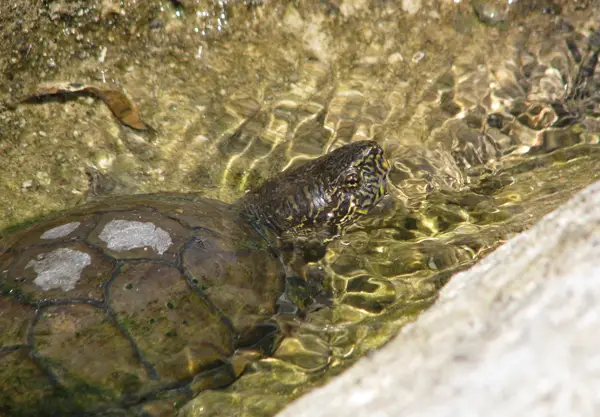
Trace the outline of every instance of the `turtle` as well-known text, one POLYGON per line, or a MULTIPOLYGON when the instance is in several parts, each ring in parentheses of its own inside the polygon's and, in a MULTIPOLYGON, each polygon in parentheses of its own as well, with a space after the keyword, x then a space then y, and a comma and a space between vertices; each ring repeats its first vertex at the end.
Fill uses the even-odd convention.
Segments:
POLYGON ((297 167, 282 172, 230 204, 196 194, 165 193, 114 197, 57 214, 4 234, 0 241, 0 416, 127 416, 158 415, 177 407, 202 390, 224 387, 236 380, 253 361, 272 353, 282 338, 280 316, 298 314, 307 287, 294 294, 293 284, 305 280, 297 267, 307 262, 301 242, 311 242, 310 235, 325 245, 381 201, 386 193, 386 180, 389 166, 378 143, 369 140, 352 142, 297 167))

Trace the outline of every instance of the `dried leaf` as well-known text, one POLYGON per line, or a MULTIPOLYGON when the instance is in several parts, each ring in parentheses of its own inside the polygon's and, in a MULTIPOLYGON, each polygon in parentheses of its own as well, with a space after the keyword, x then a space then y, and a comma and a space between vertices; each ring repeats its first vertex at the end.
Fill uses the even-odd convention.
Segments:
POLYGON ((39 85, 36 91, 28 96, 22 101, 26 102, 46 96, 59 95, 90 95, 102 100, 120 122, 137 130, 148 130, 148 126, 143 121, 135 104, 123 93, 120 90, 73 82, 58 82, 54 83, 47 83, 39 85))
POLYGON ((89 91, 94 94, 104 102, 116 117, 118 119, 123 123, 135 129, 141 130, 145 130, 148 128, 142 120, 136 107, 132 101, 128 97, 118 90, 100 89, 93 87, 89 87, 89 91))

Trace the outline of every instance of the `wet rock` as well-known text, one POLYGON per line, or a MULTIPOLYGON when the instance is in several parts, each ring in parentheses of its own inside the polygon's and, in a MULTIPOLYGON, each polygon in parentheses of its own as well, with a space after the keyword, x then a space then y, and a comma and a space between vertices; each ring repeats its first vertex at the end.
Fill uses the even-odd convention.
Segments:
POLYGON ((281 413, 279 417, 324 416, 476 416, 594 416, 600 405, 598 394, 600 383, 596 369, 600 340, 594 335, 599 325, 600 275, 600 182, 596 182, 576 196, 561 208, 548 215, 530 230, 512 239, 470 270, 454 276, 442 291, 436 304, 403 330, 396 339, 326 386, 301 399, 281 413))

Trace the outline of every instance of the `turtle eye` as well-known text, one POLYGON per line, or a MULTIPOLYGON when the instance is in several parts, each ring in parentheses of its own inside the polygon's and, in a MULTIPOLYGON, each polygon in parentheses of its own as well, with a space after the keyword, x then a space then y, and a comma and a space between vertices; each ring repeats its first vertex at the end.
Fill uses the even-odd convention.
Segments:
POLYGON ((357 174, 355 173, 351 173, 347 175, 344 180, 344 184, 348 187, 354 187, 358 186, 359 182, 359 178, 357 174))

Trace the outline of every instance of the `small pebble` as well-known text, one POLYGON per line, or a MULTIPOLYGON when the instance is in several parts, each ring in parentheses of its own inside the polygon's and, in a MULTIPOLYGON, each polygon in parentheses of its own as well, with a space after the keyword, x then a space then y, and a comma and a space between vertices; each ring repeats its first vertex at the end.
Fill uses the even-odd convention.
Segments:
POLYGON ((398 52, 394 53, 392 53, 388 58, 388 63, 390 64, 394 64, 399 62, 403 62, 404 60, 403 56, 398 52))
POLYGON ((425 54, 423 51, 419 51, 413 55, 412 60, 413 63, 417 63, 421 61, 425 56, 425 54))
POLYGON ((104 47, 100 49, 100 54, 98 58, 98 62, 100 63, 104 63, 106 57, 107 51, 107 47, 104 47))

